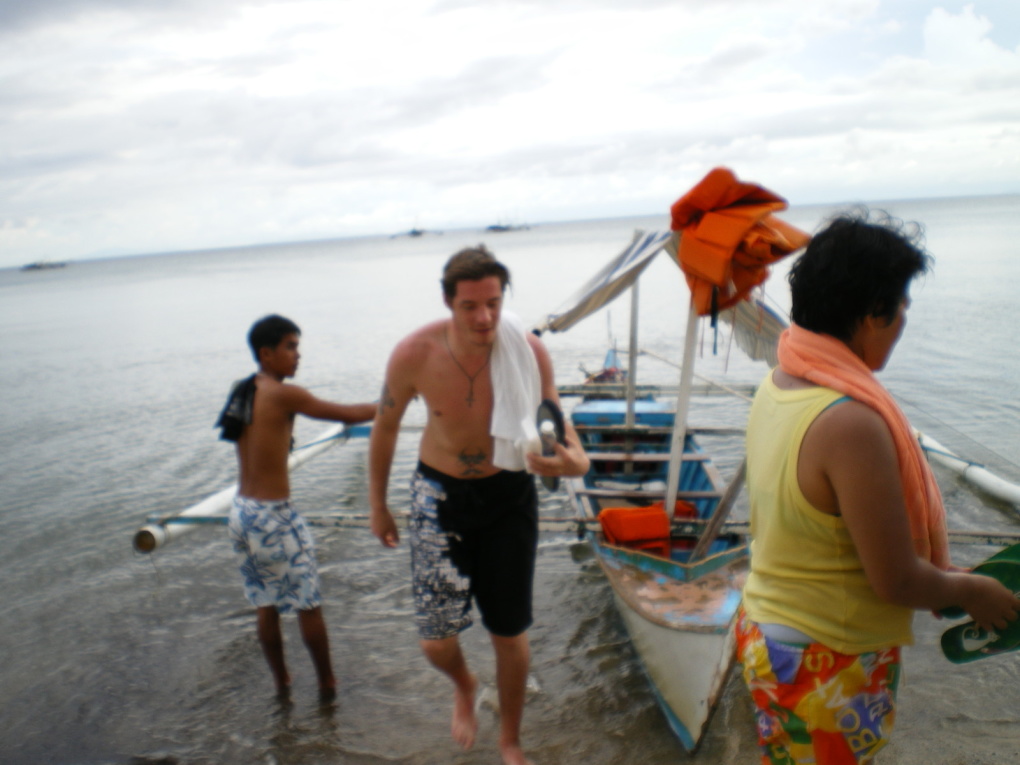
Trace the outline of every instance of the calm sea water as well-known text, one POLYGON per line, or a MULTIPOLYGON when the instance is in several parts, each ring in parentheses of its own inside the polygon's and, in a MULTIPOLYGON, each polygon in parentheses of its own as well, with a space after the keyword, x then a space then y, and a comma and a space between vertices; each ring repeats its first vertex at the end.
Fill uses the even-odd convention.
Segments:
MULTIPOLYGON (((147 557, 132 552, 131 536, 150 514, 175 513, 234 481, 233 455, 211 428, 230 382, 253 368, 243 338, 253 319, 272 311, 293 317, 303 328, 300 382, 324 397, 350 401, 376 399, 389 350, 408 330, 443 313, 437 277, 448 254, 483 239, 513 270, 514 288, 507 305, 529 323, 537 321, 629 241, 634 227, 662 228, 664 217, 545 225, 503 235, 464 230, 415 238, 371 238, 86 262, 44 272, 0 271, 0 450, 0 564, 5 599, 0 620, 0 761, 21 764, 471 763, 498 762, 491 651, 480 626, 465 634, 466 647, 485 685, 479 741, 473 753, 460 753, 448 737, 449 688, 419 655, 411 617, 407 547, 384 551, 364 528, 316 528, 327 616, 342 693, 333 711, 318 707, 310 665, 292 620, 284 622, 295 691, 291 707, 276 704, 223 527, 203 527, 147 557)), ((912 421, 947 445, 1020 481, 1020 364, 1012 341, 1020 234, 1020 196, 888 203, 890 212, 925 223, 936 272, 914 288, 909 328, 882 379, 905 403, 912 421)), ((538 559, 532 681, 525 721, 526 743, 537 763, 671 763, 692 760, 673 739, 649 691, 598 567, 570 533, 546 533, 538 559)), ((941 625, 923 613, 916 618, 918 645, 909 650, 898 727, 883 763, 1001 763, 1020 759, 1020 653, 959 668, 944 662, 936 648, 941 625)), ((293 478, 295 500, 304 512, 366 512, 366 443, 353 440, 303 467, 293 478)), ((677 272, 664 257, 642 284, 641 346, 672 358, 680 356, 686 296, 677 272)), ((581 367, 597 368, 611 337, 626 345, 629 308, 625 303, 561 336, 547 337, 561 383, 578 381, 581 367)), ((735 673, 695 762, 755 762, 755 743, 749 702, 735 673)), ((1020 530, 1015 510, 976 496, 940 473, 954 528, 1020 530)), ((730 381, 757 382, 766 369, 727 352, 725 336, 715 357, 706 335, 698 372, 730 381)), ((739 403, 715 401, 693 411, 693 424, 740 423, 746 412, 739 403)), ((402 438, 391 489, 399 507, 415 456, 415 437, 402 438)), ((808 206, 787 212, 785 219, 813 231, 832 209, 808 206)), ((675 383, 676 370, 643 357, 643 379, 675 383)), ((568 513, 563 495, 545 493, 541 512, 553 517, 568 513)), ((977 562, 991 550, 965 547, 953 553, 959 563, 977 562)), ((788 303, 781 265, 768 293, 782 305, 788 303)), ((299 422, 298 443, 314 438, 324 424, 299 422)))

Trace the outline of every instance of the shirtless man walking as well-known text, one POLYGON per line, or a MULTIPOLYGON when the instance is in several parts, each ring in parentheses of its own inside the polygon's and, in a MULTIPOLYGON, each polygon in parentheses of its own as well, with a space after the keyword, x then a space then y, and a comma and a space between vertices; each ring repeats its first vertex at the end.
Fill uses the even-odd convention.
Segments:
MULTIPOLYGON (((470 607, 474 598, 494 648, 501 724, 500 751, 505 765, 528 764, 521 747, 520 732, 530 655, 526 631, 532 622, 531 597, 537 539, 537 497, 533 477, 523 470, 503 470, 494 463, 495 442, 490 432, 495 405, 490 361, 495 346, 509 271, 483 247, 459 251, 447 262, 442 281, 445 302, 452 316, 423 326, 398 343, 391 356, 370 443, 369 466, 372 531, 387 548, 396 546, 400 538, 387 502, 387 487, 401 420, 411 399, 421 395, 427 408, 427 421, 420 445, 418 466, 411 480, 412 505, 409 526, 416 617, 421 647, 428 660, 454 684, 453 739, 466 750, 472 747, 476 734, 475 696, 477 681, 462 653, 458 635, 471 624, 470 607)), ((554 456, 527 455, 527 469, 541 475, 583 475, 590 465, 571 426, 567 424, 566 447, 558 444, 554 456)), ((537 364, 541 397, 558 403, 551 359, 537 336, 521 333, 537 364)))
POLYGON ((229 529, 235 550, 244 556, 241 568, 247 598, 257 609, 257 634, 281 699, 289 696, 290 678, 285 661, 279 614, 296 610, 302 637, 309 651, 318 679, 320 699, 329 702, 337 695, 325 623, 323 619, 317 569, 312 537, 302 517, 290 505, 288 461, 295 415, 353 424, 373 419, 376 405, 368 403, 345 405, 320 400, 303 388, 283 381, 294 376, 298 367, 300 330, 291 320, 271 314, 253 324, 248 340, 260 371, 235 385, 218 425, 224 429, 222 438, 235 441, 240 473, 238 490, 229 515, 229 529))

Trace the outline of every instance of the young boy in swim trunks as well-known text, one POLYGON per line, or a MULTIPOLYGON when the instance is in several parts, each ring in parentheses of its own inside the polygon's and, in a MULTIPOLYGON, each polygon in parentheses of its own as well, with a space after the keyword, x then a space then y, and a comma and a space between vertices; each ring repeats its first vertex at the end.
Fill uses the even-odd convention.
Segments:
POLYGON ((950 566, 944 514, 940 494, 907 420, 873 373, 884 367, 905 325, 910 280, 927 270, 930 259, 895 221, 842 215, 816 236, 790 272, 793 324, 779 342, 779 367, 769 373, 756 394, 747 429, 747 479, 752 537, 751 566, 737 628, 739 658, 756 709, 762 764, 864 765, 887 743, 894 722, 902 645, 911 643, 913 610, 962 606, 984 628, 1001 628, 1017 617, 1020 601, 996 579, 956 571, 950 566))
POLYGON ((257 610, 257 634, 281 699, 289 696, 290 678, 285 661, 279 614, 296 611, 303 640, 308 648, 317 676, 321 700, 330 702, 337 694, 323 613, 312 537, 302 517, 290 507, 288 462, 295 415, 353 424, 373 419, 376 405, 367 403, 345 405, 321 400, 299 386, 283 382, 296 374, 299 358, 300 329, 290 320, 274 314, 255 322, 247 338, 260 371, 235 385, 218 424, 223 430, 223 438, 235 441, 240 474, 238 489, 229 517, 229 531, 235 550, 243 556, 241 569, 246 597, 257 610))
MULTIPOLYGON (((474 703, 477 680, 462 654, 458 634, 470 625, 470 606, 473 598, 494 646, 501 722, 500 751, 505 765, 527 763, 519 741, 529 661, 527 630, 532 621, 531 598, 537 535, 537 500, 533 477, 523 470, 497 468, 492 428, 494 396, 491 358, 498 334, 515 324, 501 324, 504 291, 510 272, 483 247, 460 251, 447 262, 442 281, 445 302, 451 317, 425 325, 400 342, 391 355, 370 445, 370 500, 373 532, 388 548, 398 544, 398 532, 387 503, 387 488, 400 422, 411 399, 421 395, 427 408, 427 421, 419 449, 419 463, 411 482, 412 502, 410 524, 413 588, 421 647, 428 660, 451 679, 454 687, 453 739, 465 749, 472 747, 477 730, 474 703)), ((565 447, 559 444, 553 457, 527 456, 527 469, 542 475, 583 475, 589 463, 568 423, 565 447)), ((558 402, 551 359, 538 337, 520 330, 519 345, 524 362, 533 354, 541 397, 558 402)))

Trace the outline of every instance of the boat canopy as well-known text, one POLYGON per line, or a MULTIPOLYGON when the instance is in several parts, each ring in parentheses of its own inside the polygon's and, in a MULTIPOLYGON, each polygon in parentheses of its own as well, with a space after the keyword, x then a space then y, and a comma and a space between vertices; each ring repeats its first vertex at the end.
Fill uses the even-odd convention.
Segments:
MULTIPOLYGON (((671 231, 637 232, 629 246, 596 274, 556 312, 548 315, 534 330, 539 333, 565 331, 584 318, 608 304, 634 283, 655 256, 664 248, 685 273, 697 315, 715 317, 725 309, 735 307, 749 297, 751 290, 767 280, 770 264, 806 246, 811 236, 775 217, 773 213, 787 208, 787 200, 756 184, 741 182, 727 168, 715 168, 671 207, 671 231)), ((763 314, 759 309, 757 324, 763 314)))
POLYGON ((644 232, 639 230, 628 247, 609 262, 555 312, 548 315, 545 320, 534 328, 540 334, 546 331, 561 332, 570 328, 583 319, 610 303, 635 282, 656 255, 672 241, 674 235, 669 231, 644 232))
MULTIPOLYGON (((677 262, 677 245, 678 235, 667 231, 646 232, 637 230, 630 244, 608 263, 559 308, 533 329, 538 333, 566 331, 585 318, 613 301, 636 281, 651 262, 661 251, 666 250, 673 262, 677 262)), ((719 317, 732 326, 738 346, 753 360, 764 360, 771 366, 777 365, 776 348, 779 336, 786 327, 786 321, 760 299, 744 299, 719 312, 719 317)))

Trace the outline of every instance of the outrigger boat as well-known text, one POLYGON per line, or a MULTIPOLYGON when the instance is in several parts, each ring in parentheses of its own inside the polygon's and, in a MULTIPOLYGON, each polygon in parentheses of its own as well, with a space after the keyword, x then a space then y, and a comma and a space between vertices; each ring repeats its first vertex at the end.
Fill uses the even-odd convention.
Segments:
MULTIPOLYGON (((720 299, 727 300, 726 288, 702 290, 703 273, 688 269, 681 242, 689 236, 695 249, 704 244, 707 229, 721 223, 731 241, 721 247, 730 259, 750 231, 776 239, 766 245, 771 261, 800 248, 808 237, 776 221, 770 212, 785 207, 784 201, 759 187, 738 183, 728 171, 715 171, 674 205, 674 223, 678 207, 694 205, 698 212, 674 227, 685 232, 637 232, 631 244, 581 289, 565 308, 549 316, 536 331, 564 331, 630 289, 632 300, 628 374, 622 374, 614 350, 608 354, 603 373, 590 378, 577 393, 582 397, 569 413, 592 464, 587 475, 566 482, 569 498, 611 587, 620 613, 652 687, 671 728, 687 750, 696 750, 735 658, 734 624, 748 567, 747 535, 726 531, 723 526, 743 483, 744 464, 727 482, 698 442, 699 432, 687 424, 693 388, 695 339, 699 313, 719 313, 720 299), (638 279, 654 257, 664 250, 684 269, 691 287, 687 331, 675 406, 636 384, 638 279), (707 293, 709 312, 702 304, 707 293), (733 227, 743 232, 732 238, 733 227)), ((743 294, 724 305, 732 322, 743 294)), ((724 279, 733 282, 733 267, 726 266, 724 279)), ((768 272, 746 280, 759 285, 768 272)))
MULTIPOLYGON (((600 565, 610 583, 617 606, 655 694, 672 729, 686 749, 693 751, 701 738, 734 659, 734 621, 748 564, 747 537, 741 533, 722 533, 722 523, 740 487, 740 475, 727 484, 674 403, 662 399, 654 387, 636 385, 635 338, 632 326, 629 370, 624 370, 614 349, 608 352, 602 370, 578 386, 560 387, 562 398, 581 397, 569 414, 593 465, 588 474, 565 482, 570 502, 600 565), (675 426, 684 436, 677 466, 671 458, 675 426), (666 496, 675 497, 671 516, 665 512, 666 496)), ((637 233, 634 241, 583 293, 575 305, 587 302, 585 310, 571 313, 571 309, 549 316, 539 331, 562 331, 615 298, 671 240, 669 233, 651 234, 637 233)))

